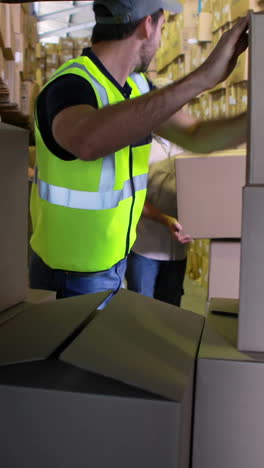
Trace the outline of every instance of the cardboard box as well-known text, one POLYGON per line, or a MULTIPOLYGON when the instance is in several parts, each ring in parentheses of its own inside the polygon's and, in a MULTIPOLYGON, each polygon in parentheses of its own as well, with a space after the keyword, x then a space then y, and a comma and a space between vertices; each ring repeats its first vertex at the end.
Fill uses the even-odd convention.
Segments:
POLYGON ((29 17, 28 27, 30 32, 29 41, 30 46, 35 49, 36 45, 38 41, 37 21, 37 19, 35 16, 31 15, 29 17))
POLYGON ((202 339, 197 363, 194 423, 193 458, 192 468, 232 468, 236 467, 243 468, 262 468, 264 451, 263 444, 264 420, 263 392, 264 380, 264 369, 263 354, 243 354, 237 351, 236 347, 237 331, 237 306, 235 312, 231 306, 229 314, 225 301, 219 301, 212 306, 217 313, 210 313, 206 323, 202 339))
POLYGON ((264 219, 262 215, 264 200, 264 186, 246 186, 243 191, 243 224, 242 228, 240 290, 239 340, 239 349, 251 351, 264 351, 264 341, 263 328, 264 324, 263 303, 264 291, 263 287, 264 263, 264 251, 262 247, 264 231, 264 219))
POLYGON ((22 34, 15 34, 16 50, 15 57, 15 61, 19 68, 19 71, 23 72, 24 68, 24 59, 25 55, 24 40, 24 35, 22 34))
POLYGON ((25 41, 26 47, 31 47, 35 49, 38 40, 37 33, 37 18, 31 14, 25 14, 24 17, 24 31, 25 41))
POLYGON ((14 33, 21 34, 23 34, 24 30, 24 18, 25 14, 21 4, 11 4, 10 6, 11 18, 13 26, 13 29, 14 33))
POLYGON ((222 241, 212 240, 210 247, 209 281, 208 299, 215 298, 239 299, 239 286, 240 264, 240 257, 241 243, 238 241, 222 241))
POLYGON ((246 82, 243 82, 235 84, 227 88, 228 104, 228 111, 227 115, 232 116, 240 114, 246 112, 248 107, 247 103, 248 99, 248 83, 246 82))
POLYGON ((24 64, 22 76, 24 81, 27 80, 34 80, 36 67, 37 67, 37 60, 35 56, 35 50, 31 48, 27 48, 25 49, 24 50, 24 64))
POLYGON ((189 468, 190 460, 194 370, 194 365, 204 323, 204 318, 191 312, 127 291, 120 291, 104 311, 95 310, 108 293, 93 294, 37 305, 29 305, 26 310, 0 326, 0 427, 2 436, 0 440, 1 459, 4 466, 18 467, 22 459, 27 467, 49 468, 82 468, 88 463, 94 468, 110 467, 143 468, 176 467, 189 468), (13 429, 14 449, 10 451, 10 423, 13 429), (30 414, 30 424, 25 423, 25 414, 30 414), (46 449, 39 455, 43 443, 46 449))
MULTIPOLYGON (((58 65, 61 65, 70 60, 73 58, 73 53, 71 52, 69 53, 68 54, 66 50, 63 50, 60 55, 59 57, 59 61, 58 65)), ((48 65, 47 68, 49 68, 48 65)), ((52 69, 52 66, 51 67, 52 69)))
POLYGON ((261 99, 264 79, 263 54, 264 28, 264 15, 251 13, 250 17, 249 48, 250 59, 249 78, 249 99, 248 128, 249 136, 248 147, 247 176, 247 184, 264 184, 264 169, 263 146, 263 127, 262 122, 264 111, 264 103, 262 97, 261 99))
POLYGON ((241 54, 238 58, 237 63, 233 71, 230 75, 226 80, 228 85, 234 84, 248 80, 248 50, 245 51, 245 52, 241 54))
POLYGON ((212 51, 212 43, 206 42, 200 44, 201 50, 201 65, 206 60, 212 51))
POLYGON ((223 24, 222 21, 222 0, 213 0, 212 5, 213 20, 212 27, 213 32, 217 31, 223 24))
POLYGON ((36 58, 42 59, 45 58, 46 54, 46 52, 45 45, 41 43, 37 43, 35 48, 35 52, 36 58))
POLYGON ((247 14, 248 10, 260 11, 261 9, 260 5, 258 4, 257 0, 231 0, 231 21, 233 21, 240 17, 244 16, 247 14))
POLYGON ((231 22, 231 7, 230 0, 222 0, 222 12, 221 16, 222 20, 222 25, 224 25, 231 22))
POLYGON ((46 69, 45 77, 44 82, 47 82, 51 77, 57 70, 56 66, 55 68, 46 69))
MULTIPOLYGON (((103 300, 108 296, 109 292, 102 292, 100 293, 85 295, 58 301, 51 301, 47 304, 41 304, 23 303, 11 308, 7 311, 5 310, 1 312, 0 343, 0 375, 2 370, 2 366, 44 360, 53 354, 74 332, 80 329, 82 330, 96 314, 96 310, 103 300), (11 316, 17 316, 17 320, 13 322, 7 319, 11 316)), ((28 298, 28 289, 27 287, 25 298, 28 298)))
POLYGON ((242 113, 247 111, 248 107, 248 83, 246 82, 239 84, 239 113, 242 113))
POLYGON ((14 29, 13 31, 13 26, 11 18, 11 11, 10 9, 11 5, 4 5, 5 9, 5 22, 4 37, 3 39, 4 45, 3 49, 5 58, 8 60, 14 60, 15 58, 15 46, 16 48, 14 29))
POLYGON ((197 43, 191 45, 191 71, 195 70, 200 66, 201 62, 201 48, 199 44, 197 43))
POLYGON ((13 104, 17 104, 18 108, 19 109, 20 109, 21 97, 21 83, 20 68, 18 64, 17 65, 15 61, 6 60, 5 63, 5 82, 8 88, 9 94, 9 101, 13 104))
POLYGON ((206 93, 201 96, 200 97, 201 115, 203 120, 208 120, 212 118, 212 97, 210 93, 206 93))
POLYGON ((66 50, 72 53, 73 53, 74 45, 74 38, 67 37, 65 38, 60 38, 60 40, 59 45, 61 50, 66 50))
POLYGON ((5 309, 23 301, 26 295, 27 285, 27 217, 28 195, 27 178, 28 156, 28 132, 22 129, 17 128, 0 122, 0 145, 1 149, 0 170, 0 183, 1 209, 2 227, 0 231, 0 249, 1 253, 0 272, 1 281, 0 286, 0 312, 5 309))
POLYGON ((74 49, 81 50, 84 48, 91 47, 91 40, 88 38, 85 37, 81 38, 74 38, 74 49))
POLYGON ((216 120, 221 118, 226 117, 227 113, 228 105, 226 90, 224 89, 219 89, 211 93, 212 99, 212 112, 211 117, 216 120))
POLYGON ((41 90, 42 86, 43 88, 44 82, 44 77, 45 69, 43 69, 39 67, 37 68, 36 69, 35 76, 35 80, 41 90))
POLYGON ((29 81, 22 81, 21 86, 21 112, 25 115, 32 116, 34 112, 34 108, 35 100, 39 92, 39 86, 35 81, 31 81, 27 80, 29 81))
POLYGON ((239 88, 238 84, 230 86, 227 88, 228 106, 228 115, 230 116, 234 116, 238 114, 239 112, 239 103, 240 99, 239 94, 239 88))
POLYGON ((212 13, 203 12, 199 14, 198 21, 198 40, 201 42, 211 42, 212 40, 212 29, 213 17, 212 13))
POLYGON ((2 3, 0 3, 0 49, 2 48, 3 50, 4 44, 5 30, 6 26, 5 17, 5 5, 2 3))
POLYGON ((199 4, 198 0, 188 0, 184 2, 183 9, 183 24, 184 28, 190 28, 194 26, 195 25, 197 25, 199 8, 199 4))
POLYGON ((44 290, 32 289, 28 288, 26 300, 27 303, 35 304, 39 304, 49 302, 55 301, 56 299, 56 291, 50 291, 44 290))
POLYGON ((5 60, 4 58, 2 49, 0 47, 0 78, 4 83, 5 81, 5 60))
POLYGON ((199 7, 199 11, 202 12, 210 12, 210 14, 213 10, 212 4, 212 0, 202 0, 204 1, 200 2, 199 7))
MULTIPOLYGON (((60 58, 57 54, 51 54, 46 56, 46 68, 57 68, 59 66, 59 62, 60 58)), ((72 54, 71 57, 72 59, 72 54)))
POLYGON ((59 45, 57 44, 49 43, 44 45, 45 49, 44 49, 46 53, 46 57, 48 55, 56 54, 59 54, 60 50, 59 45))
POLYGON ((194 238, 241 238, 242 188, 245 184, 246 172, 246 154, 244 149, 238 149, 201 155, 189 154, 183 154, 176 157, 176 170, 178 213, 179 220, 183 225, 184 231, 189 234, 194 238))
MULTIPOLYGON (((175 307, 169 308, 168 305, 127 291, 121 291, 100 316, 83 331, 75 342, 62 353, 61 359, 65 362, 99 374, 113 377, 118 380, 171 399, 179 408, 181 415, 178 426, 179 430, 177 438, 174 443, 176 449, 172 466, 189 467, 190 429, 190 415, 193 372, 193 358, 199 333, 203 322, 198 320, 198 316, 175 307), (104 344, 99 351, 97 343, 100 335, 104 344), (159 364, 154 363, 158 357, 159 364)), ((167 457, 156 466, 170 466, 171 461, 167 457)))
POLYGON ((191 115, 195 116, 197 119, 201 119, 202 113, 201 105, 200 100, 200 98, 195 98, 189 103, 190 105, 190 109, 191 115))

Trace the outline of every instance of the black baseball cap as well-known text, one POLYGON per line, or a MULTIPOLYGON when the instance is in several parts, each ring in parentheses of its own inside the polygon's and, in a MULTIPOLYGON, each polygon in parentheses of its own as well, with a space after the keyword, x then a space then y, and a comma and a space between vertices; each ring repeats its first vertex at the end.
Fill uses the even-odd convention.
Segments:
POLYGON ((147 16, 152 14, 161 9, 166 10, 172 13, 180 13, 182 10, 182 6, 181 2, 174 0, 94 0, 94 7, 98 5, 103 6, 108 9, 112 16, 102 17, 96 17, 96 23, 103 24, 121 24, 134 23, 147 16))

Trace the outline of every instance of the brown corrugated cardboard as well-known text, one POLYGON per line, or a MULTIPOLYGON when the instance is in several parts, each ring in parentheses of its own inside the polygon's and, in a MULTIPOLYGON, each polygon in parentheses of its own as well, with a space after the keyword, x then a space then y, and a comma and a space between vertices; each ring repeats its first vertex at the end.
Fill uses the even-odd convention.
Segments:
POLYGON ((242 188, 245 184, 246 161, 245 150, 240 149, 203 155, 185 154, 176 157, 176 168, 177 190, 178 212, 179 221, 183 224, 184 231, 189 234, 194 238, 241 238, 241 230, 242 196, 242 188))
POLYGON ((257 1, 258 0, 231 0, 231 21, 233 21, 242 16, 245 16, 249 10, 259 11, 261 8, 257 1))
POLYGON ((4 467, 18 468, 22 460, 26 467, 51 468, 84 468, 87 464, 94 468, 133 468, 190 467, 191 431, 193 400, 194 367, 204 323, 203 317, 156 300, 124 290, 119 292, 105 310, 100 311, 96 309, 108 293, 93 294, 55 301, 48 304, 30 305, 2 324, 0 332, 0 428, 2 436, 0 440, 1 461, 4 467), (14 450, 10 450, 9 424, 13 425, 14 450), (30 424, 25 424, 24 415, 30 413, 30 424), (40 457, 39 447, 44 443, 45 449, 40 457), (94 374, 89 368, 96 369, 94 374))
POLYGON ((248 80, 248 50, 247 50, 239 56, 235 67, 233 71, 230 75, 227 80, 228 85, 246 81, 248 80))
POLYGON ((70 343, 79 329, 83 329, 97 314, 96 309, 109 294, 107 291, 98 293, 73 297, 66 299, 57 300, 39 303, 25 302, 2 313, 0 317, 5 317, 7 320, 1 321, 0 334, 0 374, 2 365, 37 361, 46 359, 71 337, 70 343), (15 321, 10 320, 11 314, 17 317, 15 321))
POLYGON ((264 15, 251 13, 250 18, 249 63, 249 140, 248 149, 247 172, 247 184, 264 184, 264 169, 263 146, 263 126, 264 104, 262 97, 264 78, 263 55, 264 29, 264 15))
POLYGON ((28 80, 26 81, 22 81, 21 84, 21 112, 26 115, 32 116, 34 111, 34 105, 35 99, 37 95, 39 92, 39 86, 36 82, 28 80))
POLYGON ((18 64, 15 61, 7 60, 5 62, 5 80, 8 87, 9 95, 9 99, 11 103, 16 103, 17 105, 20 110, 21 93, 21 77, 18 64))
POLYGON ((5 5, 2 3, 0 3, 0 48, 3 48, 4 44, 5 28, 5 5))
POLYGON ((222 10, 221 14, 222 20, 222 25, 224 25, 231 22, 231 7, 230 0, 222 0, 222 10))
POLYGON ((243 219, 241 249, 240 299, 239 332, 239 338, 238 345, 240 350, 255 351, 264 351, 264 336, 263 332, 264 326, 264 308, 263 293, 264 289, 263 285, 264 271, 264 251, 263 247, 264 225, 263 209, 264 203, 264 186, 249 186, 244 188, 243 193, 243 219))
MULTIPOLYGON (((193 360, 196 355, 198 340, 205 320, 200 316, 188 311, 128 291, 122 290, 96 318, 61 355, 61 359, 65 362, 95 373, 111 377, 139 388, 170 399, 178 405, 180 409, 179 433, 175 435, 175 453, 173 466, 178 466, 182 468, 189 468, 190 464, 189 454, 191 414, 192 400, 193 360), (98 339, 101 344, 98 348, 98 339)), ((165 458, 163 466, 171 466, 165 458)))
POLYGON ((197 23, 198 19, 198 14, 199 4, 198 0, 189 0, 184 3, 183 14, 183 24, 184 28, 187 28, 192 27, 197 23))
POLYGON ((24 18, 25 14, 21 4, 14 4, 10 5, 11 16, 12 20, 14 33, 18 33, 19 34, 23 33, 24 29, 24 18))
POLYGON ((211 242, 209 276, 209 287, 208 298, 228 298, 239 299, 239 285, 240 263, 240 251, 241 245, 239 241, 219 241, 213 240, 211 242))
POLYGON ((2 49, 0 47, 0 79, 3 81, 5 81, 5 67, 4 63, 5 59, 4 58, 2 49))
POLYGON ((4 34, 5 34, 3 39, 4 41, 4 55, 7 60, 14 60, 15 58, 15 38, 11 14, 11 5, 4 5, 5 9, 5 27, 4 34))
POLYGON ((213 0, 212 6, 213 18, 212 30, 215 31, 217 31, 222 25, 222 0, 213 0))
POLYGON ((212 41, 212 27, 213 17, 212 13, 206 12, 202 12, 199 14, 198 21, 198 40, 202 42, 208 42, 212 41))
POLYGON ((192 468, 250 468, 262 468, 264 452, 263 442, 264 422, 263 387, 264 383, 264 369, 263 354, 256 354, 252 355, 239 353, 236 348, 237 330, 237 319, 235 314, 221 314, 221 310, 225 311, 225 304, 220 302, 214 304, 214 309, 220 314, 210 313, 206 322, 197 362, 195 400, 193 452, 192 468))
POLYGON ((28 288, 27 293, 26 302, 32 303, 33 304, 37 304, 49 302, 57 300, 56 299, 56 292, 54 291, 41 290, 28 288))
POLYGON ((28 155, 28 132, 23 130, 0 122, 0 146, 1 150, 0 167, 0 188, 1 210, 0 249, 1 254, 0 271, 1 282, 0 283, 0 311, 12 306, 24 299, 26 295, 27 277, 27 200, 28 196, 27 177, 28 155))

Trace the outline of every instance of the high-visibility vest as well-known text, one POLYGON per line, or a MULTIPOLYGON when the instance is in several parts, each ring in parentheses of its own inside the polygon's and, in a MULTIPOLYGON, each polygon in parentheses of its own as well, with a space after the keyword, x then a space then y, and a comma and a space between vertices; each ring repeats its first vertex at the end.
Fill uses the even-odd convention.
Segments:
MULTIPOLYGON (((49 267, 68 271, 95 272, 109 269, 128 254, 136 238, 136 227, 143 208, 146 194, 150 142, 142 142, 137 145, 129 146, 96 161, 85 161, 78 159, 64 161, 51 152, 44 143, 36 117, 35 127, 37 162, 35 179, 32 185, 31 202, 31 211, 33 230, 31 241, 32 248, 49 267)), ((121 92, 103 73, 89 57, 81 56, 62 65, 52 77, 45 87, 61 75, 73 74, 83 77, 92 85, 97 98, 99 108, 126 100, 121 92)), ((149 85, 143 74, 132 74, 127 80, 132 89, 131 98, 139 96, 149 91, 149 85)), ((133 125, 132 121, 127 125, 133 125)))

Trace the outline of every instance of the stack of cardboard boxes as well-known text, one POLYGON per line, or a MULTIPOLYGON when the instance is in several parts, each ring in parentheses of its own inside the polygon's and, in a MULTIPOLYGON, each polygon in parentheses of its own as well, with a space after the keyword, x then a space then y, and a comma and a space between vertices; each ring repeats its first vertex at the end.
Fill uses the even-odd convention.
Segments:
POLYGON ((1 207, 2 227, 0 231, 1 256, 0 269, 1 280, 0 287, 0 325, 10 318, 23 311, 27 303, 37 303, 49 301, 55 299, 55 293, 49 291, 29 290, 28 285, 28 189, 27 181, 28 155, 29 134, 26 130, 0 122, 0 137, 1 153, 4 157, 0 157, 0 185, 1 207))
POLYGON ((59 43, 48 43, 44 44, 38 43, 36 45, 36 64, 35 77, 36 81, 41 88, 48 80, 57 69, 61 65, 67 61, 79 56, 82 52, 83 48, 91 46, 90 38, 70 38, 60 38, 59 43))
POLYGON ((37 41, 37 19, 30 14, 30 9, 29 4, 14 4, 10 5, 1 3, 0 6, 0 74, 1 86, 7 90, 6 97, 6 101, 1 105, 16 105, 17 109, 23 112, 28 111, 29 107, 24 105, 26 101, 30 101, 30 96, 24 94, 30 90, 30 85, 24 83, 30 82, 34 83, 35 71, 35 48, 37 41))
POLYGON ((262 90, 264 77, 263 60, 263 42, 264 38, 263 27, 263 15, 251 15, 250 46, 251 52, 249 90, 249 129, 248 158, 246 180, 246 185, 243 191, 243 212, 241 266, 240 291, 240 316, 239 345, 240 349, 254 351, 263 351, 263 293, 264 259, 263 239, 264 229, 263 215, 264 197, 264 169, 263 146, 263 121, 264 105, 262 97, 262 90))
POLYGON ((37 25, 37 17, 31 14, 30 4, 26 3, 22 4, 8 4, 0 3, 0 85, 2 90, 1 95, 1 108, 11 106, 26 116, 32 116, 33 102, 40 89, 46 82, 58 67, 67 60, 71 59, 80 55, 82 48, 90 45, 89 39, 85 38, 61 38, 59 44, 42 44, 38 42, 37 25))
MULTIPOLYGON (((231 27, 238 18, 245 15, 249 9, 260 12, 264 7, 263 1, 254 0, 189 0, 183 2, 183 13, 175 16, 167 15, 165 24, 163 29, 161 46, 149 68, 149 77, 163 76, 176 81, 189 73, 203 63, 217 43, 223 33, 231 27)), ((248 52, 244 52, 239 59, 236 68, 227 80, 208 92, 191 101, 188 107, 189 112, 199 118, 207 119, 239 114, 247 109, 247 86, 248 52)))
MULTIPOLYGON (((186 233, 190 234, 194 239, 211 239, 209 261, 208 260, 208 249, 204 249, 203 243, 196 243, 198 256, 202 257, 201 270, 200 274, 202 285, 206 287, 209 279, 208 298, 239 298, 240 248, 242 207, 242 188, 245 184, 246 174, 246 153, 244 149, 231 150, 204 155, 190 154, 183 154, 176 157, 176 167, 178 215, 186 233)), ((195 250, 192 246, 190 253, 193 257, 195 250)))

